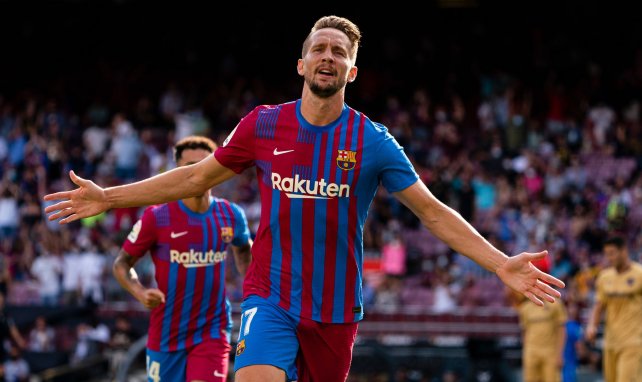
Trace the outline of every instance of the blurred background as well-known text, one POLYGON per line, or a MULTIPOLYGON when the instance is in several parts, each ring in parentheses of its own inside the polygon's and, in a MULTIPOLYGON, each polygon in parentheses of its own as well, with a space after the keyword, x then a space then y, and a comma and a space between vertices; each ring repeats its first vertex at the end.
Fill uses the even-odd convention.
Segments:
MULTIPOLYGON (((642 24, 634 12, 593 2, 562 2, 512 5, 470 0, 432 1, 419 8, 398 7, 367 16, 368 8, 346 4, 335 8, 317 5, 240 7, 234 3, 225 11, 188 2, 164 4, 129 0, 89 2, 81 1, 0 3, 0 281, 2 320, 13 320, 20 338, 9 332, 0 333, 8 363, 27 362, 32 380, 113 381, 120 366, 129 381, 146 381, 142 336, 146 333, 148 312, 117 285, 110 268, 122 242, 143 209, 120 209, 64 227, 45 220, 43 194, 73 188, 66 174, 71 169, 105 187, 155 175, 173 167, 171 147, 178 139, 193 134, 207 135, 220 143, 243 116, 256 106, 299 99, 303 82, 295 71, 304 38, 317 18, 331 13, 350 18, 362 29, 358 79, 347 87, 346 103, 387 126, 406 151, 424 182, 438 198, 456 209, 496 246, 509 254, 549 249, 545 268, 568 284, 563 293, 570 320, 584 325, 594 298, 592 282, 604 263, 601 241, 614 232, 625 236, 634 261, 642 255, 642 125, 639 118, 642 98, 642 24)), ((446 247, 428 232, 411 213, 382 189, 373 202, 364 234, 366 317, 360 327, 349 381, 520 381, 521 341, 517 317, 498 278, 446 247)), ((244 207, 254 234, 260 209, 254 171, 248 171, 213 190, 244 207)), ((600 380, 600 344, 576 341, 579 381, 600 380)), ((243 280, 230 265, 227 277, 228 295, 238 313, 243 280)), ((144 285, 153 285, 152 262, 142 260, 136 267, 144 285)))

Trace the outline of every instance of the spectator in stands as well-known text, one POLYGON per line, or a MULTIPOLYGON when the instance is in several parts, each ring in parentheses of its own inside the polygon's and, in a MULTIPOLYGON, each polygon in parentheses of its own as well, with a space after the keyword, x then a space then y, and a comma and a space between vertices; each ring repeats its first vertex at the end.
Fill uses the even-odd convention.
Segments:
POLYGON ((381 250, 382 258, 382 271, 389 275, 400 276, 404 276, 406 272, 406 249, 402 240, 400 223, 395 219, 391 219, 382 233, 383 241, 384 243, 381 250))
POLYGON ((444 372, 442 376, 442 381, 445 382, 457 382, 460 380, 457 373, 453 370, 448 370, 444 372))
POLYGON ((434 302, 433 309, 435 313, 447 313, 451 312, 456 308, 457 294, 456 288, 450 281, 449 273, 441 272, 435 277, 435 284, 433 285, 434 293, 434 302))
POLYGON ((104 254, 99 252, 98 248, 90 239, 82 242, 83 250, 79 257, 79 268, 83 270, 80 273, 80 287, 82 299, 84 303, 90 306, 95 306, 103 302, 104 297, 103 288, 103 281, 107 268, 107 260, 104 254))
POLYGON ((376 311, 384 313, 397 313, 400 307, 400 287, 401 281, 397 278, 393 276, 385 276, 378 288, 376 293, 374 306, 376 311))
POLYGON ((108 327, 103 323, 99 321, 97 316, 93 315, 90 324, 82 323, 77 326, 77 340, 71 359, 71 364, 77 364, 90 357, 102 354, 103 348, 109 343, 110 337, 110 332, 108 327))
POLYGON ((70 246, 63 255, 62 284, 62 303, 66 305, 72 305, 76 306, 81 304, 81 279, 83 271, 83 264, 80 263, 81 256, 76 246, 70 243, 70 246))
POLYGON ((60 277, 62 273, 62 261, 59 255, 50 253, 47 249, 42 254, 36 258, 31 267, 31 273, 39 283, 39 292, 42 305, 51 306, 57 305, 60 292, 60 277))
POLYGON ((588 119, 587 124, 591 129, 590 131, 593 145, 597 149, 601 148, 606 144, 608 132, 612 129, 616 116, 614 110, 604 102, 600 101, 589 110, 587 118, 588 119))
POLYGON ((28 350, 35 352, 50 352, 55 350, 55 334, 54 329, 48 326, 44 316, 38 316, 35 321, 35 326, 30 332, 29 337, 28 350))
POLYGON ((137 132, 126 118, 124 114, 119 113, 114 116, 112 123, 112 143, 110 153, 115 163, 115 169, 117 178, 124 182, 130 181, 136 179, 138 165, 140 157, 142 153, 142 146, 137 132))
POLYGON ((28 364, 25 359, 21 357, 21 353, 19 348, 15 346, 11 346, 9 353, 9 358, 5 360, 3 365, 4 371, 4 380, 7 382, 28 382, 30 375, 30 369, 28 364))
POLYGON ((132 344, 136 339, 136 335, 128 319, 124 316, 118 316, 115 321, 115 325, 110 338, 108 354, 110 361, 110 368, 113 376, 116 372, 121 363, 126 359, 127 352, 132 344))
POLYGON ((24 348, 26 345, 25 341, 18 330, 13 320, 6 311, 5 306, 5 296, 2 294, 0 294, 0 361, 4 360, 6 355, 4 346, 2 346, 7 340, 11 340, 20 348, 24 348))
POLYGON ((18 190, 15 184, 8 180, 3 179, 0 184, 0 240, 7 238, 12 239, 16 236, 20 222, 18 202, 18 190))
POLYGON ((86 161, 89 167, 89 173, 94 173, 100 162, 102 161, 108 145, 110 138, 108 130, 94 125, 86 129, 83 133, 84 153, 86 161))
POLYGON ((484 304, 482 293, 483 292, 480 287, 476 285, 477 278, 471 274, 466 274, 464 277, 464 282, 461 291, 458 296, 458 305, 462 307, 469 308, 473 308, 485 305, 484 304))
POLYGON ((568 252, 566 249, 561 249, 561 250, 554 252, 554 264, 552 268, 551 274, 560 279, 565 281, 569 279, 572 274, 574 274, 574 267, 572 261, 568 252))
POLYGON ((81 362, 87 358, 92 355, 98 354, 99 352, 97 344, 93 342, 89 339, 89 335, 90 327, 84 323, 80 323, 76 328, 76 343, 74 347, 73 353, 71 354, 70 363, 73 364, 77 364, 81 362))
POLYGON ((174 118, 176 114, 182 111, 184 102, 184 98, 176 83, 175 82, 171 82, 166 90, 162 95, 159 103, 160 111, 163 117, 168 122, 174 121, 174 118))
POLYGON ((609 227, 610 231, 624 232, 627 217, 632 207, 633 202, 631 193, 629 191, 625 186, 623 178, 618 178, 613 185, 613 189, 606 208, 609 227))
MULTIPOLYGON (((9 290, 12 278, 11 279, 10 266, 10 262, 9 253, 5 253, 1 247, 0 249, 0 294, 4 295, 6 296, 9 290)), ((4 245, 5 243, 9 244, 9 240, 7 240, 1 243, 4 245)))

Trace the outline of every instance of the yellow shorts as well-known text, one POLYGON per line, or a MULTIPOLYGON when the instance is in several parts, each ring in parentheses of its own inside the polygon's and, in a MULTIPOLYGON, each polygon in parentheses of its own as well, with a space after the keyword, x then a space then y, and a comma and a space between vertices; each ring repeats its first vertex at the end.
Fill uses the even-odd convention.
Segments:
POLYGON ((543 354, 539 352, 534 352, 528 351, 523 354, 523 376, 524 382, 561 382, 561 368, 558 366, 556 357, 550 354, 543 354))
POLYGON ((603 361, 605 382, 635 382, 642 381, 642 347, 628 347, 616 350, 610 349, 604 349, 603 356, 603 361))

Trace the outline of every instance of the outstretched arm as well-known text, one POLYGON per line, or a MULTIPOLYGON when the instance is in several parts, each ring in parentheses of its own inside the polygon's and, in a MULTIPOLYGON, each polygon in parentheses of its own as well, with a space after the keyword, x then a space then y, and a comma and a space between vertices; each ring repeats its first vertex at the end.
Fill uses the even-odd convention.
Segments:
POLYGON ((196 164, 176 168, 164 173, 135 183, 103 189, 91 181, 78 177, 74 172, 70 172, 70 178, 79 188, 47 195, 44 200, 63 200, 45 209, 45 213, 54 213, 49 216, 49 220, 55 220, 61 218, 60 223, 64 224, 83 218, 96 215, 109 209, 158 204, 200 195, 214 186, 232 177, 235 173, 222 165, 212 155, 196 164))
POLYGON ((152 288, 148 289, 143 286, 138 279, 138 275, 133 267, 139 258, 132 256, 123 250, 121 250, 113 265, 113 272, 114 276, 121 286, 131 294, 135 298, 148 309, 152 309, 162 303, 165 303, 165 296, 163 292, 157 289, 152 288))
POLYGON ((432 233, 447 244, 454 250, 470 258, 488 270, 497 274, 506 285, 521 293, 538 305, 543 305, 542 299, 552 302, 561 296, 559 292, 552 288, 548 284, 560 287, 565 287, 563 282, 537 269, 530 262, 546 255, 546 251, 535 253, 523 253, 513 257, 508 257, 488 242, 468 223, 455 211, 437 199, 420 180, 411 186, 394 194, 399 200, 411 210, 432 233))

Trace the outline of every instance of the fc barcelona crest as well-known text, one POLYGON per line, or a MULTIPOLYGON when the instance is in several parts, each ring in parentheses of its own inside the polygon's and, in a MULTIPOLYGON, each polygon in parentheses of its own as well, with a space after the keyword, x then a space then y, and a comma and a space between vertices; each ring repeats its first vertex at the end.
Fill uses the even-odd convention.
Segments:
POLYGON ((337 161, 337 166, 341 169, 346 171, 353 170, 356 164, 356 156, 357 152, 348 150, 338 150, 337 161))
POLYGON ((236 352, 236 356, 240 356, 244 351, 246 347, 245 344, 245 339, 239 341, 237 345, 236 352))
POLYGON ((233 228, 231 227, 221 227, 221 237, 224 243, 230 243, 233 239, 233 228))

